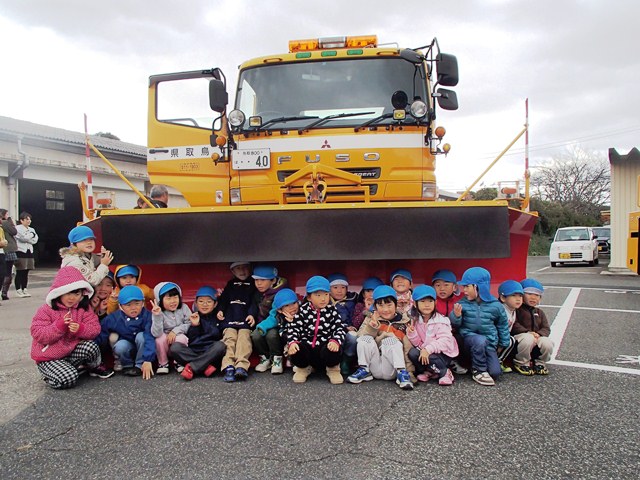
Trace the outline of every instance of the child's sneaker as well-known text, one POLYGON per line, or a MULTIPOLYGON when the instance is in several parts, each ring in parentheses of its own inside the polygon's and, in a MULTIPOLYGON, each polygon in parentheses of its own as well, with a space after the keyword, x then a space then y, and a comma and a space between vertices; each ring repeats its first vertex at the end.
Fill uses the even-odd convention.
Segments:
POLYGON ((206 377, 211 377, 216 371, 217 370, 215 366, 213 365, 208 365, 206 369, 204 370, 203 375, 206 377))
POLYGON ((357 370, 347 378, 347 382, 354 384, 358 384, 364 381, 368 381, 373 380, 373 376, 365 367, 359 366, 357 370))
POLYGON ((417 380, 420 382, 428 382, 431 378, 435 377, 435 374, 427 371, 423 373, 417 375, 417 380))
POLYGON ((341 361, 340 364, 340 373, 345 376, 349 376, 352 373, 351 360, 352 359, 344 357, 341 361))
POLYGON ((109 378, 114 375, 115 372, 112 370, 107 368, 102 364, 97 367, 89 371, 89 376, 105 379, 109 378))
POLYGON ((534 372, 529 365, 523 365, 515 364, 514 362, 514 367, 513 367, 516 371, 517 372, 523 375, 528 376, 534 375, 534 372))
POLYGON ((235 370, 235 376, 237 380, 245 380, 248 378, 248 374, 247 370, 241 367, 240 367, 236 369, 235 370))
POLYGON ((327 366, 326 369, 326 373, 330 381, 330 383, 335 385, 338 384, 342 384, 344 381, 343 377, 340 372, 340 365, 336 365, 331 367, 327 366))
POLYGON ((255 366, 255 371, 260 373, 265 372, 270 369, 272 365, 272 361, 270 357, 262 355, 260 355, 259 358, 259 363, 255 366))
POLYGON ((163 365, 159 365, 156 372, 158 374, 168 374, 169 372, 169 365, 167 364, 161 364, 163 365))
POLYGON ((281 374, 284 372, 283 363, 283 357, 281 356, 274 356, 273 359, 271 369, 271 374, 281 374))
POLYGON ((124 375, 133 377, 140 376, 142 375, 142 371, 139 367, 133 366, 134 367, 125 368, 123 372, 125 374, 124 375))
POLYGON ((444 376, 440 378, 438 382, 440 384, 438 385, 448 386, 453 384, 454 382, 454 378, 453 374, 450 369, 447 369, 447 370, 444 376))
POLYGON ((397 372, 396 382, 400 387, 401 389, 406 390, 413 390, 414 386, 410 379, 409 372, 405 369, 403 369, 397 372))
POLYGON ((119 359, 115 358, 114 360, 113 369, 116 372, 122 372, 123 368, 121 363, 119 359))
POLYGON ((233 382, 235 382, 236 378, 235 375, 235 368, 232 366, 228 366, 224 371, 224 381, 228 383, 233 382))
POLYGON ((534 373, 537 375, 549 375, 549 371, 546 367, 545 365, 540 365, 538 364, 534 366, 534 373))
POLYGON ((194 373, 190 365, 191 364, 186 364, 183 370, 180 374, 185 380, 192 380, 194 376, 194 373))
POLYGON ((509 367, 506 365, 501 361, 500 362, 500 366, 502 373, 512 373, 513 371, 511 367, 509 367))
POLYGON ((485 386, 494 386, 495 382, 493 378, 486 372, 482 372, 474 371, 472 375, 473 380, 477 382, 479 384, 485 386))
POLYGON ((183 367, 185 366, 176 362, 175 363, 175 368, 177 372, 178 373, 182 373, 185 367, 183 367))
POLYGON ((468 373, 468 369, 461 366, 456 360, 452 360, 451 365, 451 369, 453 373, 460 375, 464 375, 468 373))
POLYGON ((311 374, 312 369, 310 366, 305 368, 299 367, 294 368, 295 372, 293 376, 293 382, 296 383, 305 383, 309 375, 311 374))

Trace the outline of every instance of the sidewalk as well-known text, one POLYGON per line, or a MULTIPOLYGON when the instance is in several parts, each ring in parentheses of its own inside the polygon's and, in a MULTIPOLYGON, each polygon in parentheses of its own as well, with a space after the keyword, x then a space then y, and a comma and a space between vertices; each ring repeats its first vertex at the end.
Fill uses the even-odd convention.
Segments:
POLYGON ((34 403, 46 390, 46 386, 41 380, 34 363, 30 356, 31 341, 30 330, 31 320, 35 312, 42 304, 57 270, 53 268, 43 268, 30 272, 28 289, 33 297, 23 298, 17 297, 13 285, 9 291, 9 300, 3 300, 0 309, 0 404, 4 406, 0 411, 0 424, 7 422, 21 411, 34 403))

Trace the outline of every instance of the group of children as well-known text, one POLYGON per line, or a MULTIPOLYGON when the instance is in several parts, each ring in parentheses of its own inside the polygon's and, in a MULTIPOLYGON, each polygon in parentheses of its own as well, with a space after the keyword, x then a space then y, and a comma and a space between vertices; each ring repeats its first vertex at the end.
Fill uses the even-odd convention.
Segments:
POLYGON ((359 294, 350 291, 346 275, 314 276, 307 280, 304 299, 299 298, 273 266, 261 265, 251 269, 249 262, 235 262, 230 265, 232 277, 221 291, 206 285, 198 289, 192 306, 184 304, 181 287, 173 282, 160 282, 152 290, 141 282, 142 270, 134 265, 123 265, 110 272, 113 255, 103 247, 100 257, 93 254, 95 239, 92 229, 80 225, 69 232, 70 247, 61 250, 62 263, 45 301, 32 319, 32 355, 46 384, 57 389, 74 387, 81 372, 107 379, 116 371, 149 380, 154 374, 168 374, 172 366, 186 381, 198 376, 209 377, 220 371, 226 383, 248 379, 252 353, 258 356, 255 371, 282 374, 288 364, 293 367, 293 382, 304 383, 312 372, 325 373, 332 384, 360 383, 374 379, 394 380, 401 389, 412 390, 417 382, 437 381, 443 387, 454 384, 455 374, 464 374, 470 367, 473 380, 482 385, 493 385, 501 374, 512 370, 506 363, 512 359, 513 368, 522 375, 548 375, 546 364, 553 350, 548 319, 539 306, 544 287, 534 279, 504 281, 498 288, 499 299, 490 294, 490 272, 478 266, 466 270, 459 282, 452 271, 440 270, 433 274, 431 285, 413 285, 411 273, 403 269, 393 272, 388 285, 376 277, 365 279, 359 294))

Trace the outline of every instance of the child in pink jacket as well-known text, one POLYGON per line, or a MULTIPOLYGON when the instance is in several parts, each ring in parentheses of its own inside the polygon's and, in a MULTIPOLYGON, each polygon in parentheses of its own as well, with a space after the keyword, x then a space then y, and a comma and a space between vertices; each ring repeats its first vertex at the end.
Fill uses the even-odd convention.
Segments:
POLYGON ((436 311, 436 291, 432 286, 420 285, 415 288, 412 296, 415 303, 412 323, 407 330, 407 335, 413 347, 408 354, 411 361, 416 366, 417 380, 427 383, 431 378, 438 379, 439 385, 453 385, 454 377, 450 369, 451 360, 459 354, 458 346, 453 335, 449 319, 436 311))
POLYGON ((66 266, 59 270, 46 297, 46 304, 40 307, 33 318, 30 331, 33 338, 31 354, 44 381, 55 390, 75 387, 79 374, 79 367, 84 366, 89 369, 91 376, 98 376, 106 379, 114 373, 102 367, 100 350, 97 344, 92 341, 100 332, 100 324, 97 316, 89 304, 89 299, 94 290, 77 268, 66 266))

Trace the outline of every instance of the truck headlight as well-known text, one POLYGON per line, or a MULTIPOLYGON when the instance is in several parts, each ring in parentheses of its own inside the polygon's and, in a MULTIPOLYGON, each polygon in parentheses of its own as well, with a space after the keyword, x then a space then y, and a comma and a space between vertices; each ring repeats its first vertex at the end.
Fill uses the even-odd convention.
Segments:
POLYGON ((243 125, 245 121, 245 114, 240 110, 232 110, 228 115, 228 120, 232 127, 239 127, 243 125))
POLYGON ((426 104, 421 100, 416 100, 411 104, 410 108, 410 112, 413 117, 417 119, 423 118, 427 114, 428 108, 426 104))

